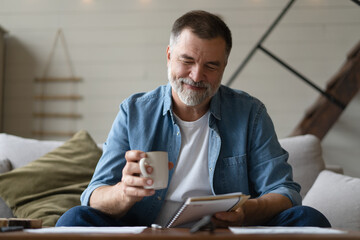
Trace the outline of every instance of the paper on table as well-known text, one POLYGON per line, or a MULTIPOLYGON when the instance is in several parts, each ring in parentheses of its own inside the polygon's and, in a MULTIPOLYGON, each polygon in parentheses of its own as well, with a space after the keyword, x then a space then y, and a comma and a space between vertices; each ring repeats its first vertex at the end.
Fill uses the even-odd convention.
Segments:
POLYGON ((45 233, 49 234, 54 233, 70 233, 68 234, 75 233, 109 233, 130 234, 138 234, 142 232, 146 227, 139 227, 55 227, 36 229, 27 229, 23 230, 26 232, 35 233, 45 233))
POLYGON ((343 234, 347 231, 343 231, 329 228, 311 227, 229 227, 230 230, 235 234, 343 234))

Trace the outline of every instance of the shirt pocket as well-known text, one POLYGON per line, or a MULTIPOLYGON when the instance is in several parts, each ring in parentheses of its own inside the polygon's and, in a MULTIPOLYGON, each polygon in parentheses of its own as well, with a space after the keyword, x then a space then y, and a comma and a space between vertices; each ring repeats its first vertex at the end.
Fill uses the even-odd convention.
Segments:
POLYGON ((245 193, 245 194, 249 192, 248 184, 247 161, 247 155, 246 154, 242 155, 223 158, 221 161, 220 171, 221 181, 221 185, 225 193, 226 192, 234 192, 239 191, 245 193))

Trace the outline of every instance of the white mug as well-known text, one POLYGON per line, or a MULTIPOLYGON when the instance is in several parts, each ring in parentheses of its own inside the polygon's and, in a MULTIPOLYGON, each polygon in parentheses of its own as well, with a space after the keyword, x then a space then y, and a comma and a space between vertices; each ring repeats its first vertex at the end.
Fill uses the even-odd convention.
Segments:
POLYGON ((146 158, 142 158, 139 162, 141 172, 141 176, 146 177, 153 179, 153 185, 149 186, 145 186, 144 188, 149 189, 154 189, 156 190, 166 188, 168 184, 169 167, 168 166, 168 153, 166 152, 159 151, 156 151, 152 152, 146 152, 147 156, 146 158), (147 166, 151 166, 153 168, 153 172, 150 174, 147 173, 146 168, 147 166))

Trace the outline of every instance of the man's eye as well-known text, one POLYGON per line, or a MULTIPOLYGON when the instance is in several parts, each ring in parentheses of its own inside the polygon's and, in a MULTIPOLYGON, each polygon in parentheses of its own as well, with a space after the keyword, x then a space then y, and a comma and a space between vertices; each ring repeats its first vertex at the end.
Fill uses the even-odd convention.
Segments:
POLYGON ((187 65, 192 64, 194 62, 190 61, 183 60, 182 62, 187 65))
POLYGON ((217 66, 211 65, 206 65, 206 67, 210 70, 216 70, 217 68, 217 66))

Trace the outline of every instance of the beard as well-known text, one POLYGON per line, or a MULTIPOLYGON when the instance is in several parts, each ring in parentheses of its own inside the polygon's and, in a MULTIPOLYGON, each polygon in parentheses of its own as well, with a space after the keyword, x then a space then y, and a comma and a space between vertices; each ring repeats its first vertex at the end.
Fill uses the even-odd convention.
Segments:
POLYGON ((168 68, 168 79, 172 87, 175 91, 183 103, 188 106, 196 106, 202 103, 207 99, 211 97, 215 94, 218 89, 220 85, 220 82, 217 86, 213 87, 211 84, 204 82, 196 82, 189 78, 181 78, 175 79, 172 74, 170 65, 168 68), (202 88, 202 90, 194 90, 184 87, 184 83, 185 84, 196 87, 202 88))

